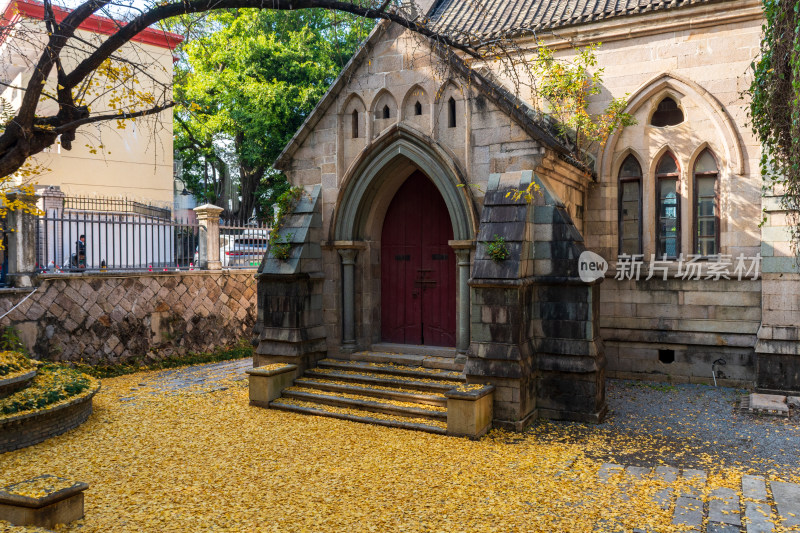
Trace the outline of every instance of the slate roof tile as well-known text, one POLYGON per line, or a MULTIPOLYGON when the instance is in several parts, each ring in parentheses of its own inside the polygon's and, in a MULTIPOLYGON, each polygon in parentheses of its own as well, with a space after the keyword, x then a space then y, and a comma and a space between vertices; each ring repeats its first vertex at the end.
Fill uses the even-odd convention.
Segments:
POLYGON ((710 3, 717 0, 438 0, 431 13, 432 27, 436 31, 456 37, 460 35, 483 38, 506 37, 622 16, 676 8, 688 5, 710 3))

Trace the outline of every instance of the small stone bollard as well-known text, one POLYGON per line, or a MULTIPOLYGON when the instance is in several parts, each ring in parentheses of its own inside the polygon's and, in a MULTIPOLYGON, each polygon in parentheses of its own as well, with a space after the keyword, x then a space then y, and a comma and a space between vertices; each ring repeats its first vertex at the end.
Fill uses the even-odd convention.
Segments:
POLYGON ((246 371, 249 376, 249 391, 250 405, 264 407, 268 407, 270 402, 280 397, 283 390, 292 385, 297 376, 297 365, 292 364, 278 363, 263 366, 251 369, 246 371))
POLYGON ((447 434, 475 438, 482 436, 490 429, 493 416, 493 394, 495 389, 493 385, 476 385, 460 385, 445 393, 447 400, 447 434))
POLYGON ((4 487, 0 491, 0 520, 4 520, 19 526, 36 526, 51 529, 57 524, 66 524, 84 517, 84 491, 90 486, 85 483, 72 481, 59 477, 47 474, 4 487))

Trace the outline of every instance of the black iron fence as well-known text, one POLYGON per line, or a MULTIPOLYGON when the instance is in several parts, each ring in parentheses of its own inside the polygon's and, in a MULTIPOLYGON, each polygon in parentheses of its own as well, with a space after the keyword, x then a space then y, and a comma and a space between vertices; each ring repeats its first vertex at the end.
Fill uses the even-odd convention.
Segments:
POLYGON ((187 270, 196 266, 199 243, 199 228, 196 222, 181 221, 133 212, 75 211, 60 211, 53 209, 38 218, 37 245, 37 268, 41 271, 69 271, 142 270, 146 271, 169 270, 187 270))
POLYGON ((251 220, 244 224, 236 221, 220 221, 220 240, 219 247, 220 259, 223 268, 254 268, 258 267, 267 248, 270 229, 264 224, 251 220))
POLYGON ((170 207, 148 204, 123 198, 92 197, 88 196, 68 196, 63 199, 63 206, 64 210, 83 212, 87 211, 111 213, 125 213, 136 214, 154 218, 170 220, 172 213, 170 207))

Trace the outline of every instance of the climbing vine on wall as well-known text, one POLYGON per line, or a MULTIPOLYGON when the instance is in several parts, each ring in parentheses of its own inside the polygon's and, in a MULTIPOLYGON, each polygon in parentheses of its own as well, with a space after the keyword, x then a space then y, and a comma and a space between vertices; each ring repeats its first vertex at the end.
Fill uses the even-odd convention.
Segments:
POLYGON ((286 217, 290 215, 303 193, 303 187, 291 187, 278 197, 276 204, 278 207, 276 219, 271 229, 269 246, 271 254, 277 259, 284 260, 289 257, 291 248, 291 241, 292 233, 281 237, 279 233, 285 222, 286 217))
POLYGON ((783 208, 787 211, 793 250, 798 255, 800 240, 800 227, 797 210, 800 206, 800 0, 787 1, 763 0, 763 5, 765 20, 759 58, 753 64, 754 77, 748 92, 751 99, 750 110, 751 125, 762 145, 761 168, 765 195, 777 195, 781 197, 783 208))

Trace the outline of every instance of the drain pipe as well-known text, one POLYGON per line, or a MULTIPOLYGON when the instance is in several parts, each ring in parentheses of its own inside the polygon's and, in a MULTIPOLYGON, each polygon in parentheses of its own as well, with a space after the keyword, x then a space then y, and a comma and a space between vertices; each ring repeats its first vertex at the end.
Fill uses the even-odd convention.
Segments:
POLYGON ((719 358, 712 363, 712 375, 714 382, 714 386, 717 387, 715 366, 725 366, 726 364, 726 360, 721 358, 719 358))

